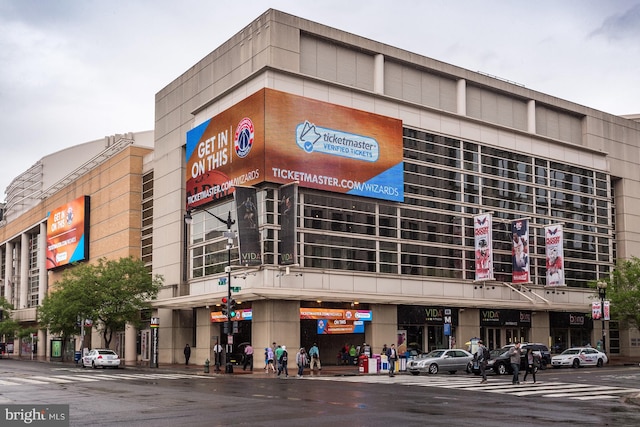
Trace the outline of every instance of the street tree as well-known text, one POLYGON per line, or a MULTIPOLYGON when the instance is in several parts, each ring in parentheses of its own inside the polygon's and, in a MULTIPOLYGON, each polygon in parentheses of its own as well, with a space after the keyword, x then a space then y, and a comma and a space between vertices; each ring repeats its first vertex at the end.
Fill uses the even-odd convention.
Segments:
POLYGON ((156 298, 163 281, 162 277, 158 275, 152 277, 140 260, 129 257, 113 260, 99 259, 96 264, 77 264, 65 271, 61 280, 55 284, 55 288, 44 300, 39 312, 39 322, 53 333, 58 333, 64 337, 75 336, 86 318, 92 320, 93 326, 102 334, 106 347, 109 347, 115 332, 124 330, 128 323, 138 327, 141 321, 140 312, 150 308, 150 302, 156 298))
POLYGON ((19 323, 15 321, 12 317, 12 311, 14 308, 4 297, 0 297, 0 337, 6 337, 13 338, 18 332, 20 328, 19 323))
POLYGON ((633 258, 618 261, 616 267, 609 278, 604 280, 607 284, 606 293, 606 299, 610 301, 610 311, 611 317, 630 327, 640 327, 640 258, 632 257, 633 258))

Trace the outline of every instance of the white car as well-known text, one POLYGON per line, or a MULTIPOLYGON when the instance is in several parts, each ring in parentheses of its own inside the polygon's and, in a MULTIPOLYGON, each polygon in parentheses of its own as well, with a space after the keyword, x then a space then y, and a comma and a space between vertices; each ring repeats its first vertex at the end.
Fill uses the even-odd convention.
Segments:
POLYGON ((582 366, 593 366, 602 367, 608 360, 606 354, 590 347, 576 347, 574 348, 570 348, 558 355, 553 356, 551 360, 551 365, 553 368, 568 367, 578 368, 582 366))
POLYGON ((416 375, 423 373, 436 374, 440 371, 446 371, 452 374, 459 370, 467 370, 468 366, 473 359, 473 355, 465 350, 459 349, 441 349, 439 350, 434 350, 426 354, 421 354, 408 361, 407 365, 407 369, 411 374, 416 375))
POLYGON ((117 353, 112 350, 108 349, 92 349, 87 355, 82 358, 82 367, 91 367, 95 369, 99 366, 103 368, 107 367, 118 368, 120 365, 120 359, 117 353))

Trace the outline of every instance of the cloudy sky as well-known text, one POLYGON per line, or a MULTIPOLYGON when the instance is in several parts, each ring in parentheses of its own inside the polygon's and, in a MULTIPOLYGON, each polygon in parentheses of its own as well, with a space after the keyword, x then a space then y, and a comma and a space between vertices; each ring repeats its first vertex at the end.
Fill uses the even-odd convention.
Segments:
POLYGON ((618 115, 640 113, 640 0, 539 0, 535 1, 459 0, 247 0, 235 2, 212 0, 0 0, 0 200, 5 200, 4 190, 15 177, 46 155, 67 147, 118 133, 152 130, 154 122, 154 97, 157 92, 269 8, 276 9, 474 71, 490 74, 560 98, 618 115))

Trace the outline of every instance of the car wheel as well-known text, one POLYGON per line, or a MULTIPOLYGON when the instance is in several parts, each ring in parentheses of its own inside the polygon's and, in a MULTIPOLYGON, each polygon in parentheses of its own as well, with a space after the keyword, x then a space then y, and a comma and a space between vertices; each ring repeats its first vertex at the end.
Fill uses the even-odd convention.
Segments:
POLYGON ((415 376, 418 376, 419 375, 419 371, 411 371, 411 374, 415 376))
POLYGON ((429 373, 432 374, 437 374, 439 369, 437 364, 434 363, 429 366, 429 373))
POLYGON ((596 367, 597 366, 599 368, 601 368, 603 365, 604 364, 603 359, 598 359, 596 367))
POLYGON ((94 361, 92 361, 92 368, 95 369, 96 369, 96 366, 94 361))
POLYGON ((501 363, 495 368, 496 370, 496 371, 499 375, 503 375, 507 374, 507 368, 505 364, 501 363))
POLYGON ((572 363, 572 367, 574 368, 578 368, 580 367, 580 363, 579 359, 574 359, 572 363))

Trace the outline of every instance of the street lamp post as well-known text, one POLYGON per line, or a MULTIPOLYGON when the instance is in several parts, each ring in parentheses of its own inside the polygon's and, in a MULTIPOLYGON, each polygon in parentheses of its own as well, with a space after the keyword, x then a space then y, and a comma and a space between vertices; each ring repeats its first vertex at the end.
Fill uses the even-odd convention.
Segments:
POLYGON ((226 221, 216 215, 204 210, 208 213, 223 223, 225 223, 227 227, 227 231, 224 236, 227 237, 227 243, 226 247, 228 255, 228 261, 227 266, 225 269, 227 273, 227 300, 229 305, 229 309, 227 309, 227 327, 228 335, 231 339, 227 341, 227 345, 225 369, 225 373, 233 373, 233 367, 230 358, 231 348, 233 340, 232 317, 232 310, 230 309, 232 304, 231 291, 231 251, 233 244, 234 235, 230 228, 236 223, 231 217, 231 211, 229 211, 227 220, 226 221))
MULTIPOLYGON (((231 218, 231 211, 229 211, 227 219, 225 220, 203 208, 202 210, 226 225, 228 231, 223 234, 227 239, 226 247, 228 256, 227 259, 227 265, 224 270, 227 274, 227 301, 230 308, 232 304, 231 291, 231 252, 235 235, 231 230, 236 221, 231 218)), ((233 373, 233 366, 230 358, 233 339, 232 318, 232 310, 227 309, 226 329, 228 334, 227 346, 227 350, 225 353, 225 373, 233 373)), ((184 222, 191 225, 192 219, 190 211, 187 211, 184 222)))
POLYGON ((603 281, 598 281, 597 284, 598 294, 600 298, 601 302, 601 308, 602 330, 602 352, 606 352, 606 347, 605 318, 605 308, 604 310, 605 303, 607 283, 603 281))

